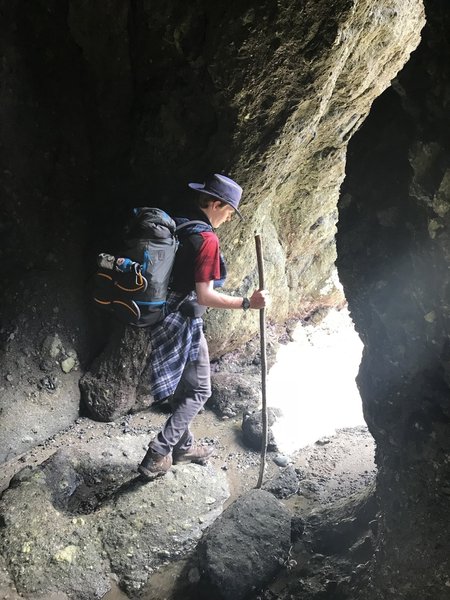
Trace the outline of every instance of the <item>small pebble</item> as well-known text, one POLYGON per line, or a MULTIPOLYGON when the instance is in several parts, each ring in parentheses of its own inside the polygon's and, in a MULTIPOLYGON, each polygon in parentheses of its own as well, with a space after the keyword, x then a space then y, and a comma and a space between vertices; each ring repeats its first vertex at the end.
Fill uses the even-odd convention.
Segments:
POLYGON ((323 446, 330 443, 332 441, 328 438, 322 438, 314 442, 317 444, 315 445, 323 446))
POLYGON ((285 467, 288 465, 289 461, 288 457, 287 457, 283 455, 276 455, 273 460, 276 465, 281 467, 285 467))

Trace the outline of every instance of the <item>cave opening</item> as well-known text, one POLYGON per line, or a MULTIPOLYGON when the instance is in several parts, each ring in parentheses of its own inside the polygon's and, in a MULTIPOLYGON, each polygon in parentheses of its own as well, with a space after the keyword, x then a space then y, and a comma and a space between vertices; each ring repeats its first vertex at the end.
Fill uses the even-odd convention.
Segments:
POLYGON ((268 403, 270 407, 280 410, 281 414, 272 427, 272 432, 279 450, 288 455, 325 437, 334 435, 336 431, 345 428, 362 427, 366 425, 363 414, 361 398, 355 381, 361 360, 363 345, 355 329, 347 308, 338 308, 334 307, 317 323, 300 323, 291 331, 289 343, 280 347, 275 363, 268 373, 268 403))

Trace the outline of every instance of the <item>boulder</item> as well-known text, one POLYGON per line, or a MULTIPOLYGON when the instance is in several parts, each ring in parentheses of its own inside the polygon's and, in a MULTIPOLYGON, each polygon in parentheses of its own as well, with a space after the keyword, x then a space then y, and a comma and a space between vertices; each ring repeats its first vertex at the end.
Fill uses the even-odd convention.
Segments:
POLYGON ((126 453, 121 446, 105 451, 100 447, 92 447, 90 453, 70 450, 59 450, 38 468, 27 467, 15 475, 0 501, 0 552, 8 565, 9 573, 19 593, 30 598, 49 598, 53 594, 63 593, 72 600, 99 600, 110 588, 112 577, 131 595, 142 589, 152 571, 172 560, 181 558, 192 549, 206 527, 221 513, 223 503, 229 495, 225 475, 208 466, 188 465, 175 467, 164 477, 148 484, 136 476, 136 466, 142 455, 143 440, 137 436, 129 436, 126 453))
POLYGON ((261 397, 261 379, 255 376, 242 375, 235 373, 224 373, 214 373, 212 376, 212 394, 207 405, 215 411, 220 417, 233 417, 240 413, 253 411, 260 405, 261 397))
MULTIPOLYGON (((248 447, 257 450, 261 450, 262 440, 262 410, 253 412, 252 414, 244 413, 242 424, 243 437, 244 441, 248 447)), ((279 409, 268 407, 268 450, 277 450, 276 442, 271 430, 272 426, 281 413, 279 409)))
POLYGON ((251 592, 264 586, 276 573, 287 558, 290 545, 291 527, 291 518, 287 509, 271 494, 263 490, 252 490, 229 506, 223 514, 209 529, 201 540, 197 550, 200 573, 200 593, 202 598, 213 598, 217 600, 242 600, 251 592))
POLYGON ((98 421, 111 421, 131 411, 148 406, 150 397, 141 392, 141 379, 149 377, 148 365, 151 352, 151 343, 148 329, 142 329, 116 324, 107 346, 102 355, 95 360, 90 369, 80 380, 80 388, 82 405, 88 416, 98 421))

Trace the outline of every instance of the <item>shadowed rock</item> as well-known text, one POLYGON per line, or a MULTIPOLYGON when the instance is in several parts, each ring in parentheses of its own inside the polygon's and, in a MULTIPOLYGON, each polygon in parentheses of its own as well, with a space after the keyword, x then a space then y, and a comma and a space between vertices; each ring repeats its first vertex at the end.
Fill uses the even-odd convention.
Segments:
MULTIPOLYGON (((262 443, 262 411, 258 410, 250 414, 244 414, 242 424, 243 439, 247 446, 255 450, 260 450, 262 443)), ((277 450, 276 442, 271 429, 277 418, 281 415, 281 411, 276 408, 268 407, 268 450, 277 450)))
POLYGON ((376 442, 378 471, 377 492, 380 508, 376 554, 371 586, 365 597, 390 600, 401 598, 429 598, 444 600, 448 595, 450 565, 448 543, 450 536, 449 482, 450 424, 449 336, 450 326, 449 297, 450 229, 449 112, 441 108, 448 103, 450 5, 446 2, 428 1, 427 6, 427 25, 423 32, 423 41, 394 86, 377 101, 369 118, 350 144, 346 179, 344 183, 337 240, 339 255, 337 263, 353 320, 365 346, 357 381, 363 403, 365 419, 376 442))
POLYGON ((290 513, 271 493, 261 490, 253 490, 235 501, 209 529, 200 542, 198 549, 198 559, 201 573, 200 590, 201 598, 213 598, 217 600, 242 600, 250 591, 261 588, 274 576, 286 559, 290 545, 291 525, 290 513))
POLYGON ((101 598, 109 589, 112 575, 117 576, 122 587, 132 594, 140 590, 153 570, 170 561, 181 557, 192 548, 204 529, 219 515, 228 493, 225 475, 209 467, 190 465, 175 467, 163 478, 146 484, 136 475, 136 457, 142 453, 142 440, 136 439, 126 458, 121 450, 113 448, 107 454, 93 448, 90 454, 60 450, 38 468, 27 468, 17 474, 0 500, 0 550, 9 565, 10 573, 19 592, 34 597, 63 591, 71 600, 93 600, 101 598))
POLYGON ((263 484, 263 489, 271 493, 276 497, 280 499, 288 498, 298 492, 299 486, 299 482, 301 477, 291 465, 285 468, 273 478, 263 484))
POLYGON ((149 397, 139 396, 138 387, 142 379, 149 378, 148 365, 151 349, 151 344, 148 330, 122 326, 116 326, 107 347, 101 356, 95 360, 90 370, 80 379, 81 401, 88 416, 98 421, 112 421, 118 417, 131 411, 148 406, 149 397))
POLYGON ((207 405, 215 411, 219 416, 226 417, 233 417, 240 413, 247 412, 251 412, 259 406, 261 399, 261 394, 260 390, 261 386, 260 377, 245 376, 234 373, 216 373, 212 375, 212 394, 207 405))

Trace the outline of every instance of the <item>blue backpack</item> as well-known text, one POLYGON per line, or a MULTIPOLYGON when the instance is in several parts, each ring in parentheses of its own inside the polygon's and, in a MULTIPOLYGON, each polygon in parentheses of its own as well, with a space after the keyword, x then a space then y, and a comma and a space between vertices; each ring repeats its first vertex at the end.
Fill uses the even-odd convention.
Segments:
POLYGON ((178 245, 177 232, 193 224, 197 224, 203 232, 212 228, 202 221, 192 221, 188 220, 177 226, 174 220, 162 209, 142 207, 134 209, 134 216, 127 228, 126 244, 124 250, 119 256, 104 253, 97 255, 98 270, 94 276, 93 289, 93 299, 96 306, 111 313, 125 323, 139 327, 148 327, 164 319, 167 313, 166 302, 172 270, 178 245))

